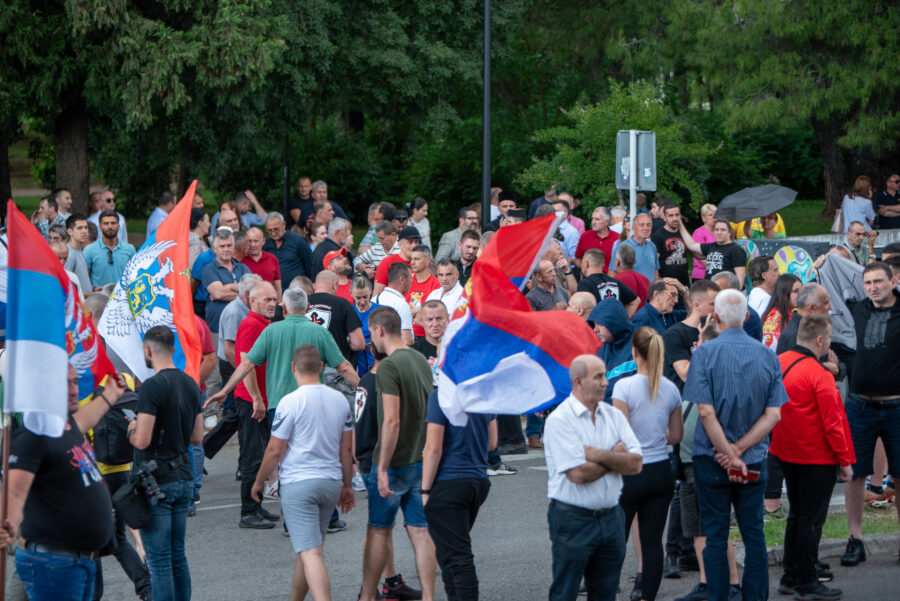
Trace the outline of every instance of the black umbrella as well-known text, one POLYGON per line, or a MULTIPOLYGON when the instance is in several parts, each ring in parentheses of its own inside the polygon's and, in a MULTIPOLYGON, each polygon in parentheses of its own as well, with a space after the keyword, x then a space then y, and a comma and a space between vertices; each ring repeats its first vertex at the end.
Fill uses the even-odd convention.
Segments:
POLYGON ((796 191, 786 187, 772 184, 745 188, 724 198, 717 208, 716 217, 725 218, 732 222, 740 222, 774 213, 793 203, 797 195, 796 191))

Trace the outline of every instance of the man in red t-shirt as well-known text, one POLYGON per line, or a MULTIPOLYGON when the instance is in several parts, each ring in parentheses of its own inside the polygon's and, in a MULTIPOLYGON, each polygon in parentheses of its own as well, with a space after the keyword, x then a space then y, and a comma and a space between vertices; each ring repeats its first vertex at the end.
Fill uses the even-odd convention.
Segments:
POLYGON ((434 290, 441 287, 440 283, 432 271, 432 253, 428 247, 420 244, 412 249, 410 265, 413 273, 411 286, 405 297, 410 306, 413 317, 413 333, 416 339, 425 336, 425 330, 420 323, 421 319, 419 313, 429 294, 434 290))
MULTIPOLYGON (((234 406, 240 422, 239 437, 241 464, 241 516, 239 524, 241 528, 263 529, 272 528, 280 516, 264 509, 261 504, 252 498, 251 491, 264 455, 269 436, 265 379, 266 367, 264 363, 248 374, 249 386, 242 380, 234 390, 234 406)), ((235 341, 235 358, 238 363, 242 361, 264 329, 271 323, 278 300, 274 286, 269 282, 261 281, 250 292, 250 311, 238 328, 235 341)))
POLYGON ((634 267, 636 259, 636 254, 633 247, 627 244, 621 244, 618 248, 614 263, 614 268, 617 273, 615 277, 633 291, 637 296, 640 301, 638 309, 642 307, 647 299, 650 283, 646 277, 638 272, 634 271, 634 267))
POLYGON ((376 271, 373 297, 378 295, 388 284, 388 271, 391 265, 401 261, 409 265, 411 261, 412 250, 419 244, 420 238, 418 230, 412 226, 406 226, 398 233, 398 239, 399 253, 388 256, 380 262, 376 271))
POLYGON ((274 254, 263 250, 264 236, 261 230, 256 227, 250 227, 246 234, 247 254, 241 261, 253 273, 260 276, 264 280, 273 284, 275 288, 278 301, 280 302, 282 291, 280 264, 274 254))
POLYGON ((602 250, 606 261, 603 267, 603 273, 607 273, 612 259, 612 248, 618 236, 609 230, 610 215, 607 207, 598 207, 592 212, 591 225, 591 230, 584 232, 579 239, 575 255, 575 264, 581 270, 581 260, 587 250, 594 248, 602 250))
POLYGON ((347 253, 346 249, 342 248, 338 250, 331 251, 324 256, 323 263, 325 270, 331 271, 338 276, 338 283, 337 290, 335 294, 353 304, 354 300, 351 294, 351 283, 349 277, 352 270, 349 260, 347 258, 347 253))

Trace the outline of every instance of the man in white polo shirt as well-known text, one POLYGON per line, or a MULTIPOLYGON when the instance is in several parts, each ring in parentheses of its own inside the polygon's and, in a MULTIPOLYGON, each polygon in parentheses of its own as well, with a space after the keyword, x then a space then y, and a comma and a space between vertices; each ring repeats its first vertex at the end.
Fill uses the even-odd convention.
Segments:
POLYGON ((583 575, 590 600, 614 601, 625 554, 625 535, 624 514, 619 504, 624 476, 640 472, 642 464, 641 447, 625 416, 603 401, 608 383, 604 361, 593 355, 581 355, 574 359, 570 367, 572 394, 555 409, 546 420, 543 439, 548 470, 549 524, 551 542, 553 579, 549 596, 550 601, 575 601, 583 575))
POLYGON ((441 287, 432 291, 425 300, 439 300, 443 302, 447 308, 449 316, 452 316, 462 296, 464 289, 462 285, 459 281, 459 272, 455 263, 446 258, 437 261, 437 277, 441 285, 441 287))
POLYGON ((412 313, 409 304, 406 300, 405 295, 410 289, 412 281, 412 274, 410 266, 403 261, 392 264, 388 270, 388 286, 371 300, 376 304, 393 308, 399 314, 401 321, 401 334, 404 341, 407 345, 411 345, 414 340, 412 328, 412 313))

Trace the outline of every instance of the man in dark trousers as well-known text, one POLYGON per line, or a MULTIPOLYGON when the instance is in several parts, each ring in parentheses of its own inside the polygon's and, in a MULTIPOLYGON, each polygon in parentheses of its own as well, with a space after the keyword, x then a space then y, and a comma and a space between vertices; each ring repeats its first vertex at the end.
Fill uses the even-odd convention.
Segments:
POLYGON ((31 601, 55 601, 59 599, 91 599, 94 586, 96 560, 113 535, 112 505, 109 493, 97 465, 92 447, 83 434, 95 426, 125 389, 124 379, 109 379, 103 392, 82 408, 78 409, 78 374, 71 364, 68 369, 68 404, 69 418, 62 435, 57 438, 35 434, 22 427, 11 442, 9 474, 4 483, 9 491, 7 520, 0 529, 0 547, 3 551, 20 537, 15 559, 17 572, 31 601))
POLYGON ((148 461, 153 460, 157 465, 154 475, 164 496, 152 508, 153 517, 149 525, 140 530, 145 547, 153 597, 158 600, 190 599, 191 583, 184 545, 188 507, 193 491, 192 475, 188 455, 188 446, 201 444, 204 430, 200 391, 195 380, 174 365, 173 358, 175 340, 173 331, 166 326, 154 326, 145 333, 143 344, 145 361, 156 373, 145 381, 138 391, 137 419, 128 426, 129 438, 135 448, 135 469, 148 469, 148 461))

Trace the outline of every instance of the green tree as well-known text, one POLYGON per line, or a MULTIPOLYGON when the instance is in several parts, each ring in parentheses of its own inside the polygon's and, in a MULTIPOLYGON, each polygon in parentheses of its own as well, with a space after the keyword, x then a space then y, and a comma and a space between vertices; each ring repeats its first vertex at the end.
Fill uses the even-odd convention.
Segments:
POLYGON ((616 132, 621 129, 653 130, 656 134, 657 173, 658 193, 667 195, 682 204, 698 207, 705 199, 704 183, 708 176, 704 161, 715 152, 714 148, 683 120, 678 119, 671 107, 664 103, 658 88, 647 83, 639 83, 626 87, 613 83, 608 97, 599 104, 576 107, 565 112, 571 124, 540 130, 535 135, 536 143, 553 145, 551 151, 534 159, 534 163, 520 175, 518 182, 535 193, 553 186, 566 190, 581 199, 586 212, 599 205, 615 205, 620 201, 615 185, 615 154, 616 132))

